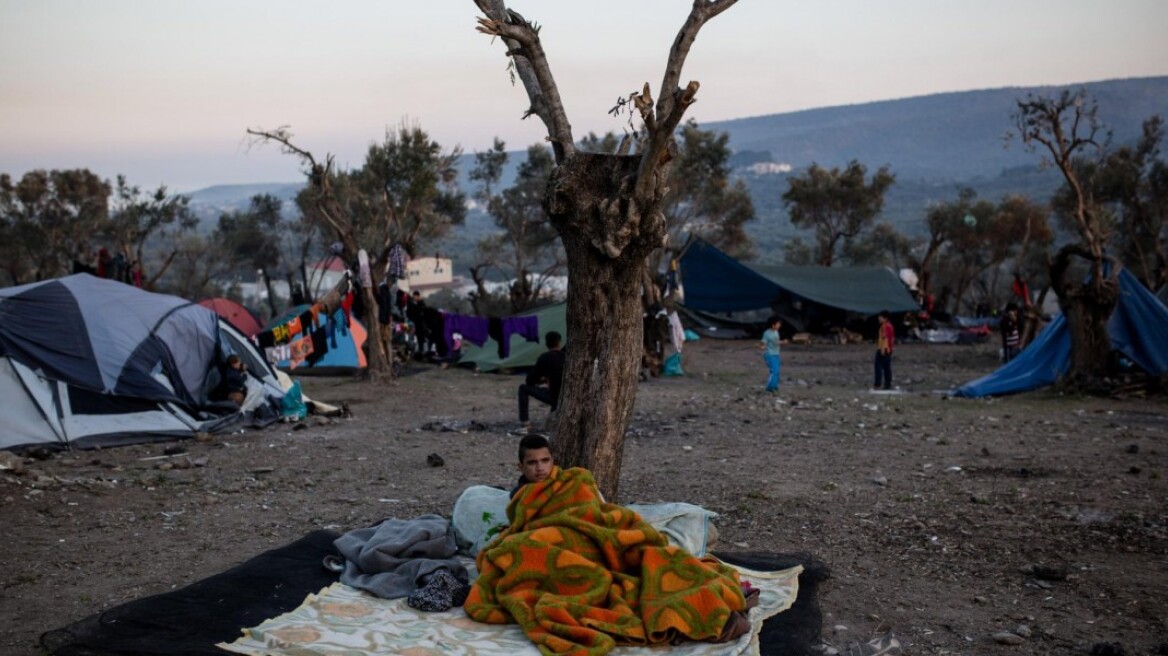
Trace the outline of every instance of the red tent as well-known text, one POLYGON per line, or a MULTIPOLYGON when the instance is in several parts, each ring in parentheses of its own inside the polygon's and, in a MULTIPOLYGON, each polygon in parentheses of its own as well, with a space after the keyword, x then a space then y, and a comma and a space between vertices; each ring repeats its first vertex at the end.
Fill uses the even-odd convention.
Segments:
POLYGON ((246 336, 250 338, 262 330, 262 324, 254 313, 238 303, 227 298, 217 297, 199 301, 199 305, 209 308, 246 336))

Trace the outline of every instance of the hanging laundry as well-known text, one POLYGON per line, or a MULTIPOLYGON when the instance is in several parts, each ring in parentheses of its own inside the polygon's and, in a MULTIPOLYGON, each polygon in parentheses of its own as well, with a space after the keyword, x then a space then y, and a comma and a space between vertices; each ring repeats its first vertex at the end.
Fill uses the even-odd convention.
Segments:
POLYGON ((455 332, 461 333, 464 339, 473 343, 477 346, 483 346, 489 337, 489 318, 448 313, 443 316, 443 334, 448 350, 453 348, 453 336, 455 332))
POLYGON ((498 343, 498 356, 502 359, 508 358, 510 354, 510 343, 512 335, 518 334, 523 337, 526 341, 538 343, 540 341, 538 315, 512 316, 499 319, 495 318, 490 318, 489 336, 498 343))
POLYGON ((311 337, 300 337, 289 344, 289 368, 293 369, 303 363, 308 356, 312 354, 313 350, 313 342, 311 337))
POLYGON ((407 268, 408 256, 405 250, 399 242, 391 248, 389 255, 387 269, 387 275, 396 279, 402 279, 407 277, 407 268))

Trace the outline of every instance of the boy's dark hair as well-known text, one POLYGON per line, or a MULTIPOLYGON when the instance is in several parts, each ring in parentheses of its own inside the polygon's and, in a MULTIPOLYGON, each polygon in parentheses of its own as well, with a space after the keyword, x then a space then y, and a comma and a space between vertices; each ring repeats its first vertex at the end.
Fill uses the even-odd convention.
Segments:
POLYGON ((560 345, 562 338, 561 334, 556 331, 549 331, 545 337, 545 343, 548 348, 555 348, 560 345))
POLYGON ((890 319, 890 315, 889 311, 885 310, 881 310, 878 315, 878 317, 881 317, 885 319, 890 319))
POLYGON ((770 315, 767 320, 767 324, 768 328, 776 323, 781 323, 781 318, 777 315, 770 315))
POLYGON ((539 434, 528 434, 522 438, 519 443, 518 452, 519 462, 523 463, 526 452, 530 450, 536 450, 545 448, 551 450, 550 442, 546 436, 539 434))

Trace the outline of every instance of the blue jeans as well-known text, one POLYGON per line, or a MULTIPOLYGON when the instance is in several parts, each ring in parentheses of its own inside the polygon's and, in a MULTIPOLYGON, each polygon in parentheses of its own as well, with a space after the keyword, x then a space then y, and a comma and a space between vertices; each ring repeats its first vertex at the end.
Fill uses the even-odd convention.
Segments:
POLYGON ((763 357, 769 371, 769 375, 766 386, 766 391, 778 391, 780 383, 781 360, 779 355, 775 354, 764 353, 763 357))
POLYGON ((518 393, 518 399, 519 421, 525 424, 529 419, 529 398, 534 398, 554 408, 554 403, 549 388, 537 385, 531 385, 524 383, 519 386, 518 393))
POLYGON ((891 365, 892 357, 891 353, 884 354, 877 350, 874 363, 875 373, 875 377, 874 388, 891 389, 892 383, 892 378, 891 365))

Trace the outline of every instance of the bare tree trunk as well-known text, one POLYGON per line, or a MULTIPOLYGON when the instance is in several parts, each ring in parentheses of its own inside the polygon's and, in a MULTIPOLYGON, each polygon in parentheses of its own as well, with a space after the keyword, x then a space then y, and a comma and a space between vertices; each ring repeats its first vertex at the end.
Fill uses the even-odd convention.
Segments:
POLYGON ((629 194, 639 161, 638 157, 577 153, 554 173, 545 202, 551 220, 560 233, 567 253, 569 283, 566 316, 568 331, 563 393, 558 406, 555 430, 558 460, 564 465, 591 468, 601 491, 608 500, 617 501, 625 431, 631 419, 643 350, 641 288, 648 254, 661 243, 665 224, 657 204, 642 209, 629 194), (630 234, 628 226, 638 226, 641 231, 630 234), (618 252, 614 243, 625 243, 618 252))
POLYGON ((1062 382, 1073 389, 1090 389, 1106 374, 1111 345, 1107 324, 1119 300, 1117 283, 1118 265, 1112 262, 1111 276, 1104 277, 1102 266, 1096 266, 1098 261, 1090 250, 1077 245, 1067 245, 1060 250, 1050 265, 1051 282, 1058 296, 1060 307, 1067 322, 1070 339, 1071 360, 1070 369, 1062 382), (1077 256, 1088 260, 1092 271, 1090 279, 1085 282, 1071 268, 1071 258, 1077 256))

